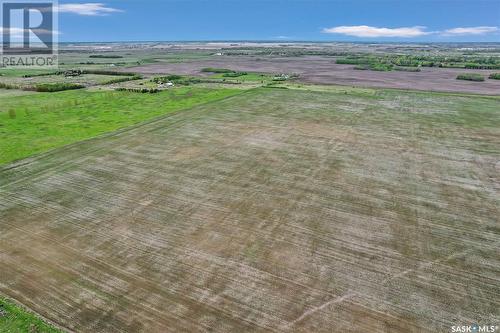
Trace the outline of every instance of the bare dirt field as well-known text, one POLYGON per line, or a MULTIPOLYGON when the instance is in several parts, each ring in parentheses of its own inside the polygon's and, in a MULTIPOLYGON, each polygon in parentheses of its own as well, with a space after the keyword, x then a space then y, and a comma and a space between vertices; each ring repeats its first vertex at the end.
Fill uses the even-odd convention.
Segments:
POLYGON ((73 332, 449 332, 451 325, 500 324, 500 208, 500 100, 492 97, 464 97, 442 94, 351 89, 328 93, 264 88, 174 114, 135 128, 60 149, 3 169, 0 176, 0 292, 73 332))
POLYGON ((227 68, 239 71, 245 71, 279 73, 295 73, 300 75, 303 82, 319 84, 336 84, 353 86, 393 88, 449 92, 459 92, 496 95, 500 95, 500 80, 487 80, 483 82, 476 82, 457 80, 457 75, 461 73, 480 73, 486 76, 496 71, 486 70, 475 70, 435 68, 422 68, 422 72, 403 72, 399 71, 383 72, 363 70, 354 70, 352 65, 344 65, 336 64, 334 58, 312 57, 284 58, 220 56, 210 60, 194 60, 178 63, 172 63, 150 64, 126 69, 126 71, 134 71, 145 74, 172 73, 190 75, 204 75, 200 71, 204 67, 227 68))

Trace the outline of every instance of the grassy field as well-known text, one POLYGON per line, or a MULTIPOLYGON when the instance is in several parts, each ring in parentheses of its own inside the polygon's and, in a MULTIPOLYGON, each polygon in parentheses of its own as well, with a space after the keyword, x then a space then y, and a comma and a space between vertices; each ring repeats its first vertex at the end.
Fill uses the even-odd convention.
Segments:
POLYGON ((0 332, 5 333, 60 333, 61 331, 44 322, 34 315, 27 312, 23 309, 9 301, 0 297, 0 332))
MULTIPOLYGON (((341 87, 327 91, 259 89, 169 115, 140 127, 55 150, 19 167, 3 170, 0 175, 0 292, 66 328, 80 332, 165 332, 170 331, 203 332, 448 332, 453 324, 499 323, 499 210, 500 98, 341 87)), ((77 92, 66 93, 68 105, 81 93, 102 110, 127 110, 132 114, 167 106, 168 93, 150 96, 77 92)), ((28 108, 50 102, 47 94, 16 98, 28 108)))
POLYGON ((0 95, 0 165, 57 147, 86 139, 138 123, 159 116, 200 104, 224 98, 239 92, 238 90, 224 89, 206 89, 190 87, 167 91, 157 94, 144 94, 109 91, 70 91, 22 96, 0 95))
POLYGON ((4 83, 20 87, 21 88, 25 88, 38 85, 39 84, 70 83, 75 84, 79 84, 87 86, 106 84, 106 83, 116 79, 123 79, 123 76, 105 75, 88 74, 84 74, 76 77, 66 77, 63 75, 53 75, 32 77, 28 78, 20 77, 0 77, 0 83, 4 83))
POLYGON ((36 75, 53 73, 55 69, 42 69, 44 68, 36 69, 35 69, 13 68, 0 68, 0 79, 1 77, 8 78, 20 78, 26 75, 36 75))
POLYGON ((211 78, 224 79, 228 81, 242 82, 253 81, 265 83, 272 82, 272 80, 274 76, 271 74, 248 73, 247 73, 246 74, 236 77, 228 77, 223 75, 225 74, 215 74, 210 76, 211 78))

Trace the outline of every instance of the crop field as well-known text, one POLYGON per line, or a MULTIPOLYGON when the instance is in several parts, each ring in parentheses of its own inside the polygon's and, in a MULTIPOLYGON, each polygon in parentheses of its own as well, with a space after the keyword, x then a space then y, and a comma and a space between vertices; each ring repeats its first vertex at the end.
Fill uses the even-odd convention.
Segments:
POLYGON ((233 89, 210 89, 194 87, 182 87, 177 89, 152 95, 112 91, 89 91, 85 90, 60 92, 48 94, 10 95, 0 96, 0 165, 50 150, 57 147, 76 142, 152 119, 152 118, 230 96, 239 92, 233 89))
POLYGON ((500 98, 376 89, 337 88, 327 92, 295 89, 260 88, 161 117, 143 125, 60 148, 13 165, 6 165, 0 174, 0 293, 22 304, 69 331, 100 332, 446 332, 459 323, 500 323, 500 225, 500 98))

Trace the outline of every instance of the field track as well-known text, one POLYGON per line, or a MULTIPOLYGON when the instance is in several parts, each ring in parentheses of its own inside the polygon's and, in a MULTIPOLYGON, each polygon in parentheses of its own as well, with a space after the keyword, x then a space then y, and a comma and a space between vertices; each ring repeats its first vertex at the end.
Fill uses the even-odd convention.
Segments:
POLYGON ((85 332, 449 332, 451 325, 500 324, 500 102, 499 98, 450 96, 441 94, 354 89, 332 93, 262 88, 175 114, 133 129, 56 150, 0 172, 0 292, 69 330, 85 332))

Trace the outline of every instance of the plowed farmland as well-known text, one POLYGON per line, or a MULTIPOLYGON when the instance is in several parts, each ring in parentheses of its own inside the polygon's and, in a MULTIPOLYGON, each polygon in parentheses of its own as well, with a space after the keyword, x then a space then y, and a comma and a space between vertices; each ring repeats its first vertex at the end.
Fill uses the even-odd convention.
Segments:
POLYGON ((295 57, 277 58, 233 57, 227 56, 219 59, 201 60, 193 60, 169 63, 168 62, 143 65, 127 69, 147 75, 162 73, 175 73, 193 75, 208 75, 200 70, 207 67, 226 68, 238 71, 277 73, 293 73, 301 75, 298 80, 302 82, 316 84, 333 84, 351 86, 407 89, 428 91, 457 92, 492 95, 498 95, 500 91, 500 80, 486 80, 482 82, 469 82, 462 80, 457 80, 457 75, 464 73, 480 73, 486 77, 495 71, 489 70, 469 70, 453 68, 421 68, 421 72, 404 72, 394 71, 388 72, 355 70, 353 65, 336 64, 334 59, 327 57, 295 57))
POLYGON ((500 323, 500 102, 499 98, 396 91, 351 89, 326 92, 263 88, 173 114, 135 128, 61 148, 4 168, 0 174, 0 293, 22 304, 51 321, 71 331, 94 332, 449 332, 452 325, 500 323))

